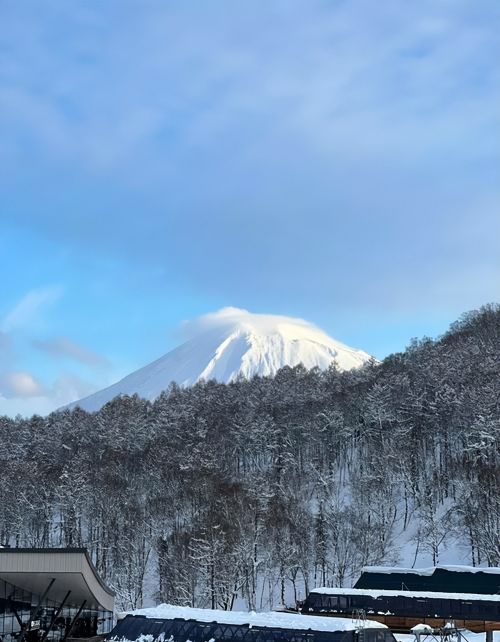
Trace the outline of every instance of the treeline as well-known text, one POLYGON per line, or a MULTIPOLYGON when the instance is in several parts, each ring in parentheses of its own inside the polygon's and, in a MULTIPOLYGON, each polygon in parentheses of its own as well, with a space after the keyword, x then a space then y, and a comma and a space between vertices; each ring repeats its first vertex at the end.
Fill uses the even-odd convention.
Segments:
POLYGON ((185 390, 173 385, 153 403, 134 397, 117 398, 94 414, 77 409, 23 419, 0 418, 0 544, 14 546, 87 546, 98 569, 117 592, 119 608, 139 607, 147 596, 173 603, 230 608, 236 595, 251 609, 268 607, 303 596, 312 586, 349 584, 364 564, 397 563, 403 541, 416 558, 438 563, 445 545, 459 548, 461 557, 473 564, 500 565, 500 306, 490 305, 462 317, 443 338, 414 341, 406 351, 354 372, 307 370, 301 367, 281 369, 277 375, 224 385, 211 381, 185 390))

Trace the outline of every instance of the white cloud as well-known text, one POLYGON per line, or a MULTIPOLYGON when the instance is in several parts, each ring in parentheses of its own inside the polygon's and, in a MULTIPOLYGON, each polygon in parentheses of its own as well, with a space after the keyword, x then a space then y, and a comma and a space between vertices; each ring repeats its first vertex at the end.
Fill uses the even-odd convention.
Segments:
POLYGON ((103 356, 98 354, 87 348, 76 343, 65 337, 57 337, 47 340, 34 340, 32 343, 34 347, 56 358, 69 358, 88 365, 105 365, 109 361, 103 356))
POLYGON ((0 376, 0 395, 6 398, 24 398, 39 397, 45 395, 45 390, 38 380, 34 376, 27 372, 10 372, 0 376))
MULTIPOLYGON (((425 1, 411 5, 388 1, 384 6, 365 0, 326 4, 314 2, 277 3, 268 9, 258 4, 236 10, 222 2, 219 11, 198 6, 196 11, 167 3, 152 3, 139 16, 130 3, 119 3, 120 29, 114 29, 117 3, 87 7, 85 12, 47 11, 42 18, 13 13, 5 38, 13 53, 1 97, 7 123, 30 133, 41 146, 57 156, 73 159, 97 170, 117 168, 122 174, 124 162, 135 162, 133 176, 143 165, 142 153, 156 155, 159 140, 181 139, 190 144, 217 141, 221 135, 248 130, 257 115, 259 125, 270 119, 279 140, 281 132, 305 138, 311 146, 331 152, 348 151, 354 145, 385 154, 396 145, 399 153, 411 154, 434 149, 463 135, 465 122, 471 134, 496 121, 494 48, 497 42, 493 19, 459 4, 425 1), (57 21, 78 38, 62 38, 57 46, 47 47, 47 35, 57 21), (55 78, 39 91, 38 75, 55 78), (98 67, 90 74, 88 58, 98 67), (131 38, 138 46, 130 47, 131 38)), ((162 167, 172 155, 162 154, 162 167)), ((253 140, 259 143, 260 125, 253 140)))
POLYGON ((78 399, 83 398, 97 391, 98 387, 73 374, 64 373, 57 378, 50 387, 44 387, 32 374, 25 372, 10 372, 0 376, 0 415, 14 416, 18 414, 25 416, 30 416, 34 414, 46 415, 78 399))
POLYGON ((301 325, 307 328, 314 328, 318 330, 313 324, 303 319, 290 317, 279 315, 252 313, 247 310, 235 307, 229 306, 214 312, 205 314, 195 319, 183 322, 181 329, 186 336, 190 338, 208 331, 234 325, 248 324, 259 327, 263 332, 268 327, 272 329, 277 323, 286 324, 301 325))
POLYGON ((227 306, 215 312, 207 313, 194 319, 184 321, 181 326, 181 330, 188 336, 193 336, 209 330, 213 328, 220 327, 251 314, 250 312, 244 309, 231 306, 227 306))
POLYGON ((0 324, 0 330, 5 333, 27 326, 38 321, 41 313, 45 307, 54 303, 62 296, 63 290, 61 286, 48 286, 40 288, 34 289, 23 296, 19 302, 9 311, 0 324))
POLYGON ((60 408, 75 400, 83 398, 95 392, 99 389, 96 385, 89 382, 73 374, 65 373, 57 378, 52 387, 50 397, 52 404, 51 410, 60 408))

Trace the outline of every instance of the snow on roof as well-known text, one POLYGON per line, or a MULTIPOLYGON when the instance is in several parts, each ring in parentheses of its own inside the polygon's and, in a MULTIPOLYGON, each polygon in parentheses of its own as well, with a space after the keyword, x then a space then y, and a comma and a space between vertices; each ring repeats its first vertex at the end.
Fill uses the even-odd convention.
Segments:
POLYGON ((500 567, 476 567, 460 565, 438 565, 433 567, 421 568, 406 568, 377 566, 367 566, 362 568, 362 572, 371 573, 385 573, 389 574, 393 573, 404 574, 413 574, 425 576, 431 576, 437 569, 455 572, 477 573, 482 572, 492 574, 500 574, 500 567))
POLYGON ((455 593, 430 591, 426 592, 419 591, 403 590, 369 589, 339 588, 320 587, 311 589, 310 593, 316 593, 326 595, 359 595, 368 596, 373 598, 384 597, 397 596, 413 598, 418 598, 451 599, 456 600, 473 601, 475 600, 500 602, 500 595, 476 594, 455 593))
POLYGON ((429 625, 424 623, 420 623, 415 626, 411 628, 411 631, 415 633, 432 633, 433 631, 432 627, 429 625))
MULTIPOLYGON (((129 612, 122 615, 144 616, 155 619, 175 619, 192 620, 209 623, 214 622, 225 624, 247 625, 256 627, 324 631, 347 631, 359 628, 357 623, 348 618, 343 618, 312 616, 292 613, 272 612, 257 613, 215 610, 176 606, 167 604, 162 604, 156 607, 141 609, 129 612)), ((385 625, 368 619, 364 628, 379 628, 388 629, 385 625)))

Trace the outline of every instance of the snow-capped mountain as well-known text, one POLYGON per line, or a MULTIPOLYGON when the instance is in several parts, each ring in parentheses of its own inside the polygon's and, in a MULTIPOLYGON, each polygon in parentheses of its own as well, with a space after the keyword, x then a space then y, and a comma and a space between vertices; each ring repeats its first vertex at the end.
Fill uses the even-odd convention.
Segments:
POLYGON ((141 397, 154 400, 173 380, 184 387, 201 380, 215 379, 227 383, 241 376, 249 378, 255 375, 272 375, 285 365, 295 366, 301 363, 308 369, 316 366, 325 370, 334 360, 341 371, 361 366, 372 357, 366 352, 350 347, 329 337, 326 333, 312 324, 300 319, 272 315, 254 314, 235 308, 225 308, 215 313, 206 315, 185 326, 191 337, 186 342, 150 364, 132 373, 116 383, 79 401, 73 403, 69 407, 79 406, 90 411, 96 410, 118 395, 137 393, 141 397))

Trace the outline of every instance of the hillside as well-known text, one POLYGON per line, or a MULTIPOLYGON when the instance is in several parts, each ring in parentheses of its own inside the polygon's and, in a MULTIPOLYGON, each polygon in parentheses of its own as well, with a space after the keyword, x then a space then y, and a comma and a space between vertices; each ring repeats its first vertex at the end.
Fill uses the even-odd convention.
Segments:
POLYGON ((87 545, 98 568, 118 593, 119 608, 139 606, 153 596, 169 603, 207 605, 214 599, 221 607, 232 602, 234 590, 246 609, 265 608, 300 597, 312 586, 350 584, 364 564, 428 565, 446 562, 500 565, 500 496, 500 307, 491 305, 463 316, 441 339, 414 341, 406 351, 353 371, 283 368, 276 375, 223 384, 212 381, 184 388, 173 385, 153 402, 135 397, 117 398, 92 415, 80 409, 24 420, 0 419, 0 534, 2 543, 36 546, 57 545, 87 545))

